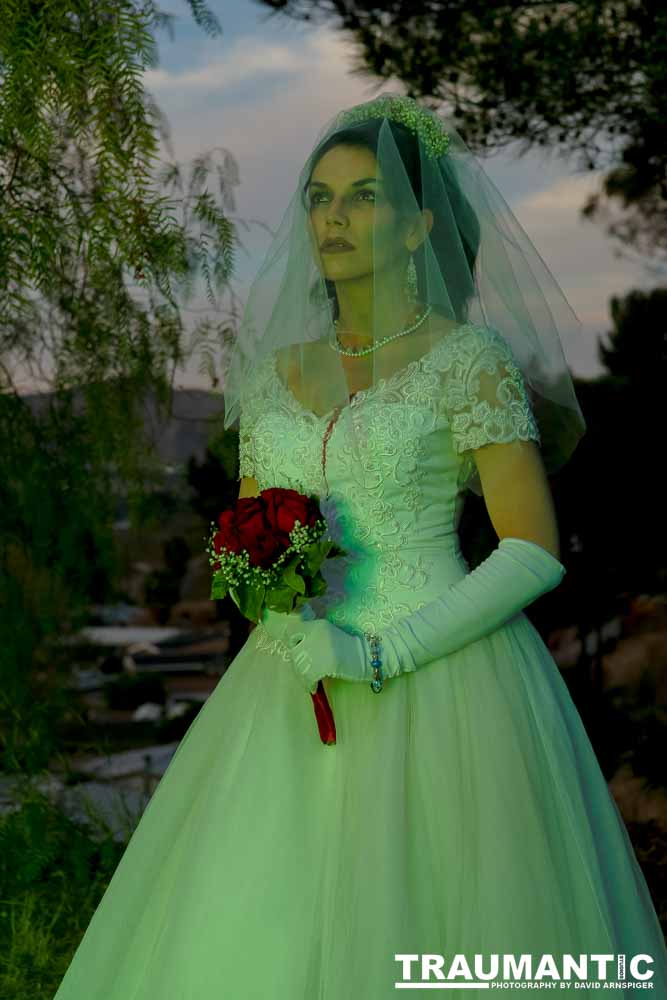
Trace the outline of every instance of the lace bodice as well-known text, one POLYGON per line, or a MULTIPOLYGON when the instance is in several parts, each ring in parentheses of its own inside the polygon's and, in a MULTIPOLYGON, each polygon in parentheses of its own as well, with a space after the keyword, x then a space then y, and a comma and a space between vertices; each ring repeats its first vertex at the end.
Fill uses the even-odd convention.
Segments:
POLYGON ((318 495, 331 537, 348 552, 347 556, 325 561, 322 570, 328 585, 327 593, 311 602, 317 613, 352 631, 381 630, 395 619, 427 604, 469 569, 461 553, 457 531, 466 488, 482 493, 472 451, 485 444, 524 439, 541 440, 523 376, 506 341, 492 328, 464 323, 422 356, 369 388, 358 392, 332 423, 331 414, 320 416, 303 407, 278 375, 275 354, 264 358, 243 398, 239 432, 240 476, 255 477, 260 488, 283 487, 318 495), (361 457, 346 446, 345 421, 353 420, 364 450, 361 457), (326 447, 325 479, 322 468, 323 442, 326 447))

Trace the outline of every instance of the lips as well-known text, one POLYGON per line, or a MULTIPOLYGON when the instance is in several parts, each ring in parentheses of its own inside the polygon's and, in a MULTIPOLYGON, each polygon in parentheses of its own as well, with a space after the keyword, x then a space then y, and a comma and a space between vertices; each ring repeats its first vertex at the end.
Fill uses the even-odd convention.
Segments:
POLYGON ((347 241, 338 239, 334 240, 328 239, 321 246, 320 250, 350 250, 355 249, 347 241))

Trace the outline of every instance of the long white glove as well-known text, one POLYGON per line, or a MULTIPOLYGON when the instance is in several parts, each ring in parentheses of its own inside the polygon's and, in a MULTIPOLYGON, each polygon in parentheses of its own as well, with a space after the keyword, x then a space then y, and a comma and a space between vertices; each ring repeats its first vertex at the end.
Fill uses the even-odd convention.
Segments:
MULTIPOLYGON (((449 654, 494 631, 542 595, 560 584, 567 569, 552 554, 537 544, 521 538, 503 538, 496 549, 475 569, 426 606, 395 622, 379 634, 382 678, 391 678, 405 672, 412 672, 440 657, 449 654)), ((308 621, 289 615, 279 615, 281 637, 291 649, 296 675, 311 694, 322 676, 329 676, 370 683, 374 676, 370 650, 366 640, 333 625, 324 618, 308 621)))

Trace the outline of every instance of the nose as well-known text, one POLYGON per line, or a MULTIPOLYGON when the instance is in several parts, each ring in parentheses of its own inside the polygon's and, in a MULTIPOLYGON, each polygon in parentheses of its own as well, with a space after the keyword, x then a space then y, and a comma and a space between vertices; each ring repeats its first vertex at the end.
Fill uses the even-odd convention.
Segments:
POLYGON ((342 200, 332 200, 329 207, 329 211, 327 213, 327 223, 336 220, 337 224, 342 224, 345 219, 345 214, 339 206, 342 204, 342 200))

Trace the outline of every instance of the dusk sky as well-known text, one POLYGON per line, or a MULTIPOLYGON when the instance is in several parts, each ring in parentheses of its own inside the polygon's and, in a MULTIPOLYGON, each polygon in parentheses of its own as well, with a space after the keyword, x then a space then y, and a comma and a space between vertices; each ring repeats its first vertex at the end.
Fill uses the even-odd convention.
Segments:
MULTIPOLYGON (((174 155, 188 177, 192 158, 218 146, 230 151, 239 165, 240 183, 235 190, 236 208, 232 215, 247 220, 260 220, 274 232, 294 190, 295 180, 322 126, 342 108, 373 98, 381 81, 381 90, 405 91, 399 80, 385 81, 353 75, 350 41, 333 27, 311 27, 280 17, 268 18, 268 10, 250 0, 213 1, 209 4, 222 24, 223 36, 213 39, 198 28, 185 1, 179 0, 168 9, 175 14, 173 42, 165 29, 156 34, 161 65, 145 74, 145 84, 169 122, 174 155)), ((598 173, 578 170, 574 157, 569 162, 548 154, 528 153, 519 160, 511 148, 482 160, 483 167, 501 192, 561 286, 583 326, 583 340, 563 342, 568 363, 576 376, 593 376, 602 372, 596 358, 596 341, 610 330, 609 299, 634 287, 652 288, 658 281, 639 262, 615 258, 615 244, 605 236, 603 225, 584 221, 579 213, 588 193, 596 189, 598 173)), ((271 239, 259 224, 239 232, 250 256, 239 251, 235 291, 242 299, 271 239)), ((189 330, 206 314, 216 319, 202 283, 196 297, 182 309, 189 330)), ((208 387, 207 379, 197 373, 197 359, 175 379, 177 387, 208 387)), ((218 201, 217 177, 211 173, 208 188, 218 201)))

